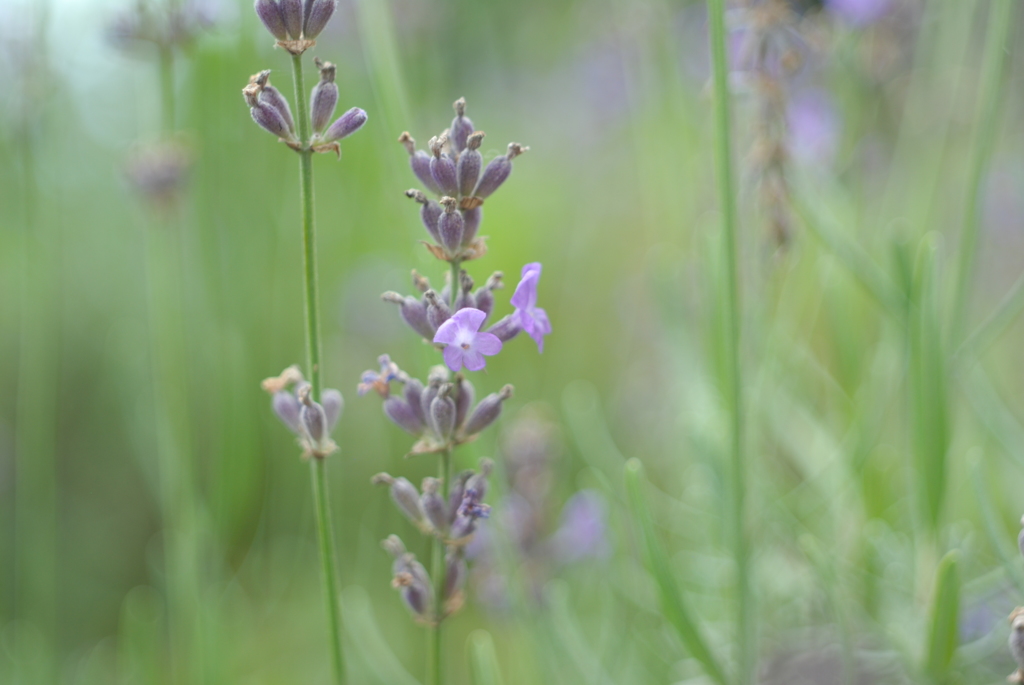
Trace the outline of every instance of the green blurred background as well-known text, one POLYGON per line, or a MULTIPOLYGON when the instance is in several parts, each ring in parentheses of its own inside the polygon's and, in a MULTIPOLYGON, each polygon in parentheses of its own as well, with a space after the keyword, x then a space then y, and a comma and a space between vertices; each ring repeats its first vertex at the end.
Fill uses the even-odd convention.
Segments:
MULTIPOLYGON (((555 327, 541 356, 525 337, 510 344, 474 380, 479 394, 517 386, 500 424, 457 455, 462 468, 490 455, 500 462, 492 502, 510 495, 501 460, 523 431, 540 431, 550 484, 537 526, 551 536, 564 503, 580 489, 597 492, 605 503, 604 553, 575 564, 530 556, 498 534, 500 581, 475 575, 468 604, 444 634, 452 683, 470 682, 465 640, 477 628, 492 634, 505 682, 630 683, 708 682, 662 615, 626 507, 621 475, 627 458, 639 457, 652 481, 648 501, 678 584, 720 659, 734 662, 734 569, 727 542, 727 416, 720 394, 718 233, 704 4, 645 0, 562 1, 344 0, 312 54, 338 63, 339 106, 367 109, 369 124, 315 164, 326 383, 347 397, 329 473, 352 683, 410 683, 421 681, 426 639, 390 587, 390 561, 378 541, 395 531, 425 560, 428 548, 369 478, 383 470, 418 481, 437 469, 431 458, 404 459, 410 440, 380 414, 379 400, 354 394, 359 375, 385 352, 420 378, 439 358, 404 327, 382 291, 409 292, 412 267, 440 282, 445 269, 416 242, 426 236, 404 189, 417 186, 397 137, 407 129, 422 143, 449 125, 452 100, 464 95, 490 159, 514 139, 531 147, 485 210, 490 253, 469 268, 479 284, 495 269, 513 277, 527 261, 544 263, 540 297, 555 327)), ((5 0, 0 18, 0 683, 326 683, 329 673, 309 477, 292 437, 274 417, 258 381, 304 359, 296 155, 252 124, 239 90, 261 68, 292 99, 288 63, 244 1, 221 0, 208 9, 213 20, 174 61, 174 125, 194 162, 172 210, 140 195, 128 163, 162 138, 157 52, 147 45, 116 46, 109 27, 134 6, 129 0, 5 0), (186 628, 168 623, 169 567, 184 574, 186 628)), ((988 100, 983 75, 992 13, 1008 0, 876 0, 868 16, 848 2, 734 5, 734 144, 739 173, 741 350, 748 460, 748 508, 762 682, 999 682, 1012 670, 1005 618, 1024 592, 1024 569, 1012 543, 1024 504, 1024 418, 1020 274, 1024 261, 1024 141, 1018 11, 988 100), (959 549, 956 650, 947 664, 930 665, 935 568, 952 549, 959 549), (753 77, 739 72, 750 32, 764 43, 753 77), (958 267, 966 231, 979 236, 973 275, 958 267)), ((510 288, 498 293, 497 314, 509 313, 510 288)))

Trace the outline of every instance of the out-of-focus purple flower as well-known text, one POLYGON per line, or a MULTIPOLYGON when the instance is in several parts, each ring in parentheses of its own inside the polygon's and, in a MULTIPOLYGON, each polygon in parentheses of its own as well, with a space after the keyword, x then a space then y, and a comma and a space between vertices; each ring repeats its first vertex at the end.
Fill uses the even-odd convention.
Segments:
POLYGON ((826 7, 845 21, 855 26, 862 27, 874 23, 886 15, 892 7, 892 0, 825 0, 826 7))
POLYGON ((397 365, 390 359, 389 355, 385 354, 377 358, 380 368, 379 372, 371 370, 364 371, 357 387, 357 392, 361 396, 372 390, 376 391, 381 397, 388 398, 390 391, 390 382, 394 380, 402 380, 403 374, 397 365))
POLYGON ((539 352, 543 351, 544 336, 553 331, 545 310, 537 307, 537 288, 542 268, 539 262, 525 264, 522 271, 522 278, 510 300, 512 305, 516 308, 515 315, 523 330, 534 339, 538 346, 539 352))
POLYGON ((555 557, 563 564, 572 563, 588 558, 605 558, 609 552, 606 534, 606 505, 603 497, 594 490, 583 490, 573 495, 566 503, 562 511, 560 526, 548 541, 555 557))
POLYGON ((789 104, 787 116, 790 139, 790 150, 793 157, 801 161, 813 164, 829 165, 835 156, 840 132, 839 114, 828 94, 819 90, 807 90, 796 95, 789 104))
POLYGON ((484 356, 493 356, 501 350, 503 344, 496 336, 479 330, 486 317, 485 312, 472 308, 467 308, 458 311, 439 327, 432 341, 446 345, 443 354, 447 366, 454 371, 459 371, 464 365, 468 370, 477 371, 483 369, 486 364, 484 356))

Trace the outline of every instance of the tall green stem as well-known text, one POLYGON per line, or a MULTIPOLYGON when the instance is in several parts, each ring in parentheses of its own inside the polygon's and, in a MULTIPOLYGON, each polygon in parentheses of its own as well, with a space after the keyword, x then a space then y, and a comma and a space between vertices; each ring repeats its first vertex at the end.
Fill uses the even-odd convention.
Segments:
POLYGON ((720 278, 725 300, 719 342, 723 347, 723 389, 728 404, 730 424, 732 545, 737 576, 738 604, 737 625, 738 683, 742 685, 751 682, 756 658, 756 638, 753 621, 753 599, 750 584, 749 555, 745 526, 745 464, 743 444, 743 407, 739 363, 740 312, 738 296, 736 234, 736 208, 732 164, 730 106, 724 13, 724 0, 708 0, 708 6, 713 64, 716 136, 715 149, 719 194, 723 221, 720 278))
MULTIPOLYGON (((442 624, 444 616, 444 604, 443 597, 446 580, 445 545, 442 539, 435 537, 432 548, 431 562, 431 575, 434 585, 435 609, 434 620, 428 632, 428 685, 443 685, 442 674, 442 624)), ((452 449, 450 448, 441 454, 438 476, 442 483, 442 497, 447 503, 452 473, 452 449)), ((452 262, 453 271, 457 272, 459 264, 452 262)))
MULTIPOLYGON (((991 4, 982 69, 975 134, 967 182, 968 194, 964 210, 956 287, 953 295, 954 299, 951 335, 959 339, 964 323, 963 319, 971 288, 978 236, 978 204, 982 177, 992 153, 996 135, 1001 91, 1000 87, 1008 40, 1018 0, 994 0, 991 4)), ((960 341, 954 338, 953 345, 960 341)))
MULTIPOLYGON (((309 148, 311 128, 300 56, 293 54, 292 59, 298 131, 303 148, 300 152, 300 188, 303 246, 305 322, 306 326, 307 368, 313 396, 319 400, 322 388, 321 346, 313 189, 312 152, 309 148)), ((342 624, 336 575, 334 542, 327 483, 326 459, 314 457, 311 461, 311 471, 321 563, 322 579, 334 678, 339 685, 346 681, 341 639, 342 624)))

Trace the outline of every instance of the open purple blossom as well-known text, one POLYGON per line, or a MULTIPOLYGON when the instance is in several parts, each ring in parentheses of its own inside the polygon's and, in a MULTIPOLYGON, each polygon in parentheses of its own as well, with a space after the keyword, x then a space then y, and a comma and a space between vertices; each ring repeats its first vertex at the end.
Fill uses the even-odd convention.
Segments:
POLYGON ((522 329, 537 343, 540 352, 543 351, 544 336, 552 332, 552 328, 545 310, 537 307, 537 288, 542 268, 539 262, 525 264, 522 271, 522 277, 510 301, 516 310, 514 315, 522 329))
POLYGON ((498 337, 490 333, 479 331, 487 315, 478 309, 466 308, 458 311, 439 327, 432 341, 445 345, 443 356, 448 367, 453 371, 459 371, 463 366, 472 371, 482 370, 486 364, 484 356, 493 356, 501 350, 502 342, 498 337))
POLYGON ((361 397, 373 389, 386 399, 390 393, 390 381, 395 380, 402 380, 403 374, 397 365, 390 358, 386 353, 377 358, 380 368, 379 372, 371 370, 364 371, 361 377, 361 381, 356 388, 361 397))

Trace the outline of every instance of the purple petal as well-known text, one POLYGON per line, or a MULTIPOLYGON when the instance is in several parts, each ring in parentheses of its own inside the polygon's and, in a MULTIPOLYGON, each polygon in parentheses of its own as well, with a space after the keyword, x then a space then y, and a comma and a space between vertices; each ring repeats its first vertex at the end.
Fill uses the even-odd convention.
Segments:
MULTIPOLYGON (((486 364, 484 357, 481 353, 476 350, 473 349, 462 352, 461 358, 467 369, 474 371, 478 371, 484 368, 486 364)), ((450 349, 454 347, 450 347, 445 349, 446 353, 450 349)))
POLYGON ((453 345, 456 338, 461 327, 456 317, 451 317, 440 326, 433 338, 433 342, 438 343, 442 343, 448 345, 453 345))
MULTIPOLYGON (((473 308, 464 308, 455 313, 450 320, 456 321, 461 328, 475 332, 478 331, 486 318, 486 314, 481 310, 473 308)), ((435 342, 439 341, 435 337, 435 342)))
POLYGON ((524 266, 523 276, 510 300, 511 304, 515 307, 523 309, 527 309, 532 307, 536 304, 537 298, 537 286, 540 274, 539 270, 527 272, 524 266))
POLYGON ((477 334, 474 347, 474 350, 484 355, 492 356, 498 354, 502 348, 502 342, 498 337, 490 333, 485 332, 481 332, 477 334))
POLYGON ((443 357, 447 365, 451 370, 456 372, 461 369, 464 356, 464 352, 460 347, 453 345, 448 345, 443 352, 443 357))

